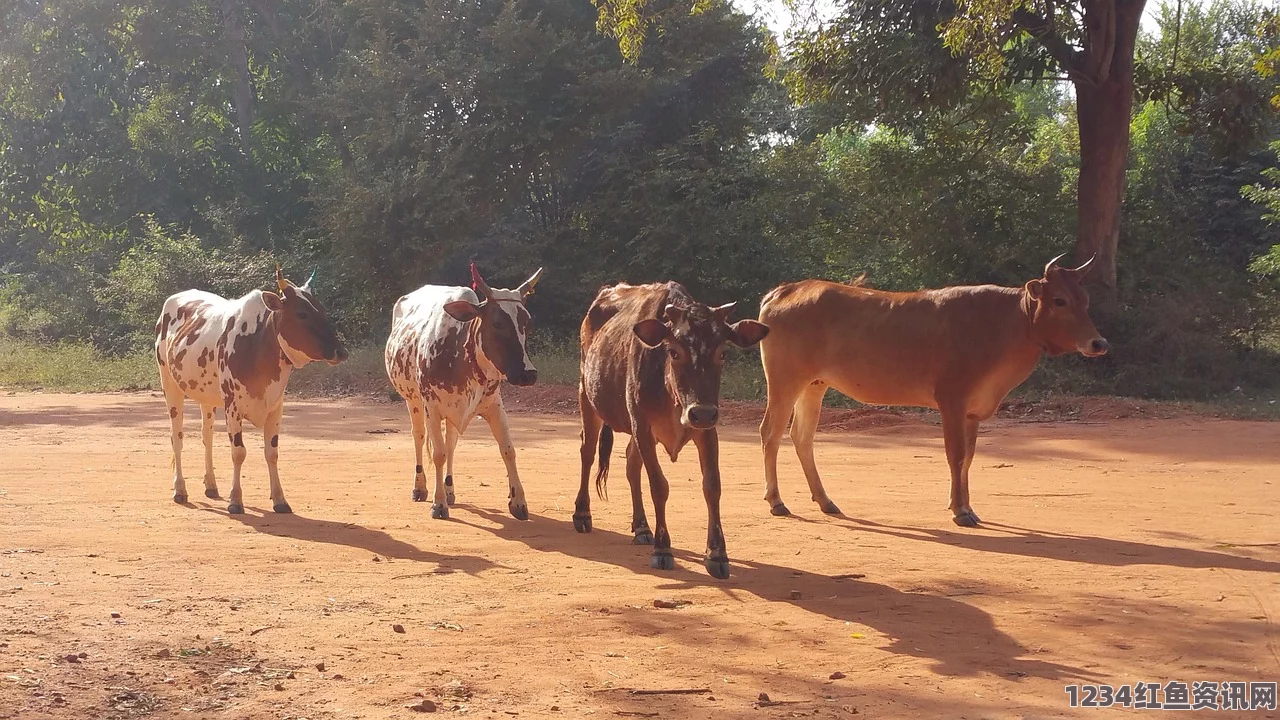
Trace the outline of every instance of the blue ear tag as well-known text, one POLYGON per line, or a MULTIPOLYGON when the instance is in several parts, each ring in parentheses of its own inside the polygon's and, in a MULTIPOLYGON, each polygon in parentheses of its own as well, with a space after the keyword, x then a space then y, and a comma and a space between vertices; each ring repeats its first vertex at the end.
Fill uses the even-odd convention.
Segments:
POLYGON ((317 270, 318 269, 314 269, 307 281, 304 285, 309 288, 314 280, 317 270))

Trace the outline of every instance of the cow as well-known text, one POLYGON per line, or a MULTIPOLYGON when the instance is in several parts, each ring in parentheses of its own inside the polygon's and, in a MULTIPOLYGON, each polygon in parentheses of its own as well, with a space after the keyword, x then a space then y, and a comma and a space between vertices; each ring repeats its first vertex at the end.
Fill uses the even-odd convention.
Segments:
POLYGON ((812 279, 779 286, 765 295, 758 318, 774 329, 760 349, 767 387, 767 404, 761 430, 767 500, 774 515, 789 515, 777 488, 777 459, 781 438, 789 419, 791 437, 815 502, 828 514, 841 513, 825 491, 815 465, 813 445, 824 395, 829 387, 865 404, 916 406, 937 409, 941 415, 946 456, 951 476, 950 506, 955 524, 972 528, 981 521, 969 503, 969 470, 974 454, 979 423, 993 416, 1007 394, 1028 377, 1044 353, 1054 356, 1076 351, 1089 358, 1104 355, 1110 348, 1089 317, 1089 297, 1081 284, 1094 260, 1072 269, 1058 266, 1060 256, 1046 264, 1043 275, 1020 287, 960 286, 910 292, 891 292, 812 279))
POLYGON ((233 301, 198 289, 181 292, 167 298, 156 326, 155 354, 171 425, 174 502, 187 503, 187 493, 182 471, 183 410, 186 397, 200 404, 205 461, 205 496, 219 499, 212 461, 212 440, 215 408, 223 407, 232 451, 233 471, 228 514, 244 513, 240 473, 246 454, 242 433, 245 420, 264 431, 264 453, 270 479, 270 495, 275 513, 292 513, 282 491, 277 466, 279 437, 285 389, 292 369, 317 360, 335 365, 345 360, 348 353, 324 307, 310 289, 315 273, 300 287, 285 279, 278 265, 275 273, 279 293, 255 290, 233 301))
POLYGON ((626 451, 626 472, 632 496, 634 544, 652 544, 651 568, 666 570, 675 567, 665 513, 669 487, 659 463, 656 446, 661 444, 673 462, 690 439, 698 449, 708 514, 708 534, 704 564, 710 575, 722 579, 730 574, 719 509, 721 488, 717 426, 721 377, 729 343, 745 348, 759 343, 770 331, 765 324, 753 320, 727 321, 735 302, 712 308, 694 300, 683 286, 672 282, 634 286, 625 284, 600 289, 580 327, 581 482, 572 520, 578 533, 591 531, 589 478, 598 442, 599 466, 596 478, 597 493, 604 498, 614 431, 631 435, 626 451), (655 512, 655 530, 651 533, 645 514, 640 484, 641 465, 647 471, 655 512))
POLYGON ((453 462, 456 443, 476 414, 485 419, 497 443, 508 474, 510 514, 520 520, 528 520, 527 500, 516 467, 515 451, 499 387, 504 379, 517 386, 534 385, 538 374, 525 349, 531 318, 524 302, 534 291, 542 273, 541 267, 515 290, 489 288, 473 263, 471 267, 472 287, 426 285, 399 299, 394 306, 391 332, 385 348, 385 366, 390 382, 406 403, 412 426, 416 462, 412 500, 419 503, 428 499, 423 461, 424 441, 431 452, 436 476, 430 516, 446 520, 454 500, 453 462))

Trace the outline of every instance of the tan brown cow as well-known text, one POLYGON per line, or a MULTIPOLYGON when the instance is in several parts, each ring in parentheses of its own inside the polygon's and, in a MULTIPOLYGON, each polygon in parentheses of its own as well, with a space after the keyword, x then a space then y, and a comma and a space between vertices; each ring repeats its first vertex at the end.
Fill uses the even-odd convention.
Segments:
POLYGON ((601 289, 581 324, 580 407, 582 421, 581 482, 573 517, 577 532, 591 531, 589 480, 598 442, 600 458, 596 490, 604 496, 614 430, 632 435, 626 451, 626 471, 632 494, 634 543, 654 545, 651 567, 672 570, 674 563, 665 512, 669 487, 658 461, 657 445, 662 444, 673 462, 691 439, 698 449, 708 514, 706 568, 713 577, 727 578, 729 566, 719 511, 721 488, 716 427, 721 376, 729 342, 745 348, 756 344, 769 333, 766 325, 752 320, 726 323, 734 303, 714 308, 696 302, 679 283, 634 286, 622 284, 601 289), (641 466, 647 471, 655 509, 655 530, 651 535, 645 515, 640 484, 641 466))
POLYGON ((233 472, 228 512, 235 515, 244 512, 240 480, 242 464, 246 456, 242 432, 245 420, 264 430, 264 448, 274 512, 291 513, 281 486, 277 469, 278 447, 285 389, 292 370, 315 360, 337 365, 348 355, 325 310, 311 292, 311 280, 299 287, 288 281, 277 266, 277 293, 256 290, 233 301, 200 290, 188 290, 168 297, 156 326, 156 359, 169 414, 174 465, 173 500, 181 504, 188 501, 182 470, 183 408, 186 397, 195 400, 201 406, 202 436, 205 453, 205 495, 211 499, 219 497, 212 464, 212 438, 215 407, 223 407, 232 450, 233 472))
POLYGON ((1089 298, 1081 284, 1092 260, 1073 270, 1057 266, 1058 257, 1046 265, 1042 278, 1031 280, 1021 287, 963 286, 904 293, 812 280, 778 286, 764 297, 759 318, 773 329, 760 349, 767 385, 767 407, 761 428, 767 499, 775 515, 790 514, 780 497, 777 482, 777 457, 783 432, 791 418, 790 433, 815 502, 828 514, 840 513, 824 489, 815 465, 813 446, 824 394, 829 387, 866 404, 917 406, 941 411, 946 454, 951 476, 951 509, 958 526, 975 526, 981 521, 970 506, 968 477, 980 422, 993 416, 1007 393, 1027 378, 1043 354, 1059 355, 1075 351, 1089 357, 1104 355, 1109 349, 1088 315, 1089 298))

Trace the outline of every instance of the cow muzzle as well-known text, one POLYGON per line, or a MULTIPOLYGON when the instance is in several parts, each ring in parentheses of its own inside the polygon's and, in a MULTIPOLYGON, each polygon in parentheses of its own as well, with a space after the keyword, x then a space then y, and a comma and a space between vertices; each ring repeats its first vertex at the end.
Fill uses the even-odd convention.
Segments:
POLYGON ((1107 354, 1109 350, 1109 343, 1105 338, 1099 337, 1095 337, 1078 350, 1085 357, 1098 357, 1107 354))
POLYGON ((347 349, 343 346, 339 346, 336 351, 326 358, 326 362, 331 365, 336 365, 347 360, 349 355, 347 349))
POLYGON ((715 427, 718 420, 718 407, 713 405, 694 405, 687 407, 683 415, 683 423, 687 426, 694 429, 703 430, 715 427))
POLYGON ((531 386, 535 384, 537 380, 537 369, 528 369, 511 374, 507 379, 512 385, 519 386, 531 386))

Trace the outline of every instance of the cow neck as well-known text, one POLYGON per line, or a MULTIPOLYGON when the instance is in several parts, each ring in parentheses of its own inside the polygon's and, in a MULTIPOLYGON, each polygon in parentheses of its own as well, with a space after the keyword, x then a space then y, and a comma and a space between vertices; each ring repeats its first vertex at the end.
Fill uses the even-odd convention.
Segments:
POLYGON ((1019 290, 1019 302, 1021 313, 1025 317, 1028 342, 1037 346, 1042 353, 1052 354, 1046 342, 1039 340, 1035 337, 1034 327, 1035 315, 1035 304, 1029 293, 1024 288, 1019 290))
POLYGON ((270 342, 263 343, 264 347, 259 352, 266 354, 274 349, 278 354, 278 363, 282 369, 282 374, 286 376, 295 365, 290 357, 280 334, 277 322, 277 313, 268 309, 264 322, 267 334, 270 338, 270 342))
POLYGON ((481 320, 467 323, 467 336, 464 346, 464 357, 474 359, 470 363, 473 374, 482 386, 490 381, 490 375, 496 378, 500 375, 496 367, 481 350, 481 320))

